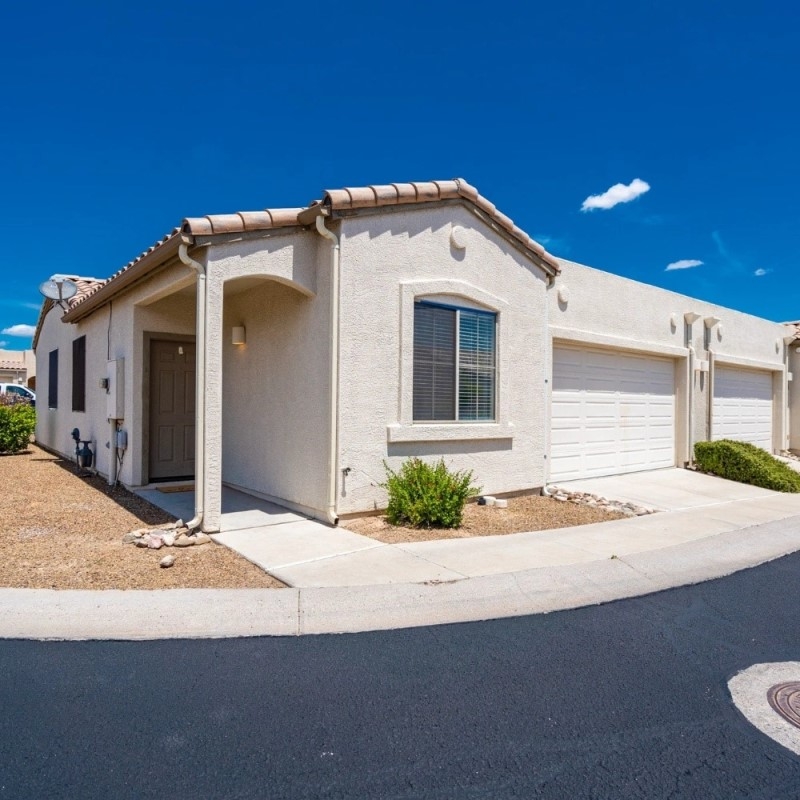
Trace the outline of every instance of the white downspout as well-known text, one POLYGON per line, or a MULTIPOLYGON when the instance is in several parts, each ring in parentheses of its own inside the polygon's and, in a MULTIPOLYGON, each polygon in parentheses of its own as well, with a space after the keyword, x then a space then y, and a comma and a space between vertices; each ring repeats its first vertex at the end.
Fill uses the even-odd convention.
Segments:
POLYGON ((185 524, 190 531, 201 526, 204 514, 205 464, 205 402, 206 386, 205 351, 206 329, 206 271, 203 265, 189 256, 187 246, 192 241, 184 239, 179 248, 179 257, 182 262, 196 271, 197 279, 196 359, 196 423, 195 446, 195 516, 185 524))
POLYGON ((694 456, 693 443, 694 434, 693 430, 694 418, 694 376, 695 360, 696 356, 694 346, 690 343, 688 347, 689 356, 688 361, 688 371, 689 371, 687 388, 688 400, 688 417, 687 421, 688 427, 687 435, 688 445, 688 460, 687 465, 690 467, 694 466, 695 460, 694 456))
POLYGON ((337 501, 338 422, 339 360, 339 285, 340 263, 340 243, 336 235, 325 226, 322 214, 315 217, 315 224, 317 232, 332 243, 331 256, 331 301, 330 324, 331 361, 330 410, 329 476, 327 519, 333 525, 338 524, 337 501))

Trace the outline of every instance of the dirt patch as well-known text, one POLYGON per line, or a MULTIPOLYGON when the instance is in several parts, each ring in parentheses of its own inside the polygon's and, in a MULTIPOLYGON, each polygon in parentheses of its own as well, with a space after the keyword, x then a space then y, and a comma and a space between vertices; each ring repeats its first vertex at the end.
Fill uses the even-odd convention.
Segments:
POLYGON ((623 518, 624 514, 566 501, 562 502, 543 496, 526 496, 508 499, 508 507, 504 509, 470 503, 465 506, 462 526, 457 529, 417 529, 390 525, 384 516, 365 517, 341 522, 341 527, 388 544, 493 535, 502 535, 521 532, 557 529, 623 518))
POLYGON ((213 543, 188 548, 149 550, 121 544, 122 535, 134 529, 172 522, 173 517, 123 488, 111 489, 102 478, 79 478, 73 465, 32 445, 27 453, 0 458, 0 587, 66 589, 255 588, 280 588, 284 585, 224 546, 213 543), (167 569, 159 568, 159 560, 167 553, 176 555, 175 565, 167 569))

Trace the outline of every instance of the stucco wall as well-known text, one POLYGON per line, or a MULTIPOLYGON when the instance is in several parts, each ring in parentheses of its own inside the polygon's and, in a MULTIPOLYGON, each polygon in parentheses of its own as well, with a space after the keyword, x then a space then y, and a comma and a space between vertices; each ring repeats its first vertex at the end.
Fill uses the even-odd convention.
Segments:
POLYGON ((783 446, 783 410, 786 404, 783 336, 786 332, 780 324, 571 262, 562 261, 562 272, 549 292, 549 316, 551 340, 583 342, 597 346, 617 347, 672 356, 676 361, 678 460, 688 459, 687 421, 688 417, 688 380, 692 380, 692 442, 709 438, 709 399, 712 392, 715 365, 724 364, 772 371, 775 417, 773 421, 774 445, 776 449, 783 446), (701 316, 691 327, 691 340, 698 360, 710 361, 710 372, 688 374, 688 353, 684 316, 685 312, 695 312, 701 316), (717 317, 721 322, 707 334, 704 319, 717 317))
POLYGON ((194 334, 194 293, 167 298, 167 294, 192 286, 193 274, 183 265, 173 264, 160 272, 147 282, 130 289, 85 319, 75 324, 61 323, 61 311, 56 307, 48 313, 41 330, 36 351, 37 365, 37 440, 55 451, 70 456, 75 452, 69 432, 76 426, 80 429, 82 438, 92 438, 97 458, 96 467, 101 474, 108 477, 111 465, 111 426, 107 419, 107 392, 99 386, 100 379, 107 376, 107 361, 124 358, 124 417, 121 427, 128 432, 129 448, 124 457, 120 480, 127 485, 141 485, 146 479, 146 471, 143 467, 142 433, 147 424, 143 411, 143 396, 148 391, 144 359, 144 331, 194 334), (86 334, 86 412, 72 412, 72 340, 86 334), (59 348, 59 409, 47 409, 49 351, 59 348))
POLYGON ((69 433, 76 427, 80 430, 81 439, 92 439, 92 449, 96 454, 96 467, 101 474, 108 475, 111 451, 104 446, 110 439, 110 427, 106 420, 106 392, 99 388, 99 379, 106 374, 106 345, 107 319, 105 315, 97 315, 84 322, 73 325, 61 323, 62 310, 54 306, 48 313, 43 323, 36 350, 37 364, 37 405, 36 440, 47 447, 70 458, 74 456, 74 443, 69 433), (85 412, 72 412, 72 341, 86 335, 86 373, 85 412), (58 405, 55 410, 48 407, 49 385, 49 353, 58 349, 58 405))
POLYGON ((485 492, 505 492, 540 487, 544 481, 545 428, 544 417, 545 348, 547 308, 544 273, 523 254, 463 206, 445 206, 343 219, 342 224, 341 344, 339 466, 347 475, 338 474, 340 514, 385 507, 386 493, 377 485, 385 479, 383 459, 395 470, 407 456, 442 457, 455 469, 472 469, 485 492), (412 424, 413 297, 438 297, 461 297, 498 312, 498 418, 496 423, 412 424), (455 225, 465 228, 467 247, 460 251, 451 247, 450 234, 455 225))
POLYGON ((209 413, 207 436, 212 492, 219 481, 278 500, 315 516, 324 517, 327 504, 329 389, 329 273, 327 243, 314 231, 292 231, 257 240, 213 246, 209 253, 209 324, 220 324, 223 337, 209 346, 207 377, 209 409, 218 408, 221 425, 209 413), (246 345, 234 346, 231 342, 231 327, 241 325, 246 329, 246 345))
POLYGON ((259 286, 226 298, 224 315, 222 424, 222 481, 242 487, 310 509, 324 511, 326 494, 328 407, 327 310, 318 298, 308 298, 292 288, 268 280, 259 286), (245 325, 247 344, 237 347, 230 342, 230 329, 236 325, 245 325))

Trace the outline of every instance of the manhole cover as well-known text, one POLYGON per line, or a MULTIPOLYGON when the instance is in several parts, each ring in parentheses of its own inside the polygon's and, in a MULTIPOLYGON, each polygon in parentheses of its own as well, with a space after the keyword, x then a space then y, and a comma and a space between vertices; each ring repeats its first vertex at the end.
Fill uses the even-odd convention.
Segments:
POLYGON ((781 716, 796 727, 800 728, 800 681, 794 681, 774 685, 768 690, 767 695, 768 701, 771 707, 781 716))

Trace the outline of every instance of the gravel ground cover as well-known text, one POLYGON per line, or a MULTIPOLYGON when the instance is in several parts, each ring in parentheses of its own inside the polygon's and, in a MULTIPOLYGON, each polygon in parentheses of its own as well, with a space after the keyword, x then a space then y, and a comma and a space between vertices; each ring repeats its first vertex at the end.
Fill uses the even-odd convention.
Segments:
POLYGON ((0 457, 0 587, 65 589, 253 588, 281 588, 283 584, 222 545, 211 543, 193 547, 152 550, 122 544, 122 535, 135 529, 173 522, 173 517, 123 488, 112 489, 99 477, 81 478, 76 475, 75 465, 32 445, 27 453, 0 457), (158 566, 165 553, 176 557, 175 566, 165 569, 158 566))
POLYGON ((390 525, 384 516, 365 517, 342 521, 341 527, 389 544, 451 538, 464 538, 489 535, 501 535, 528 531, 547 530, 581 525, 623 518, 626 514, 567 501, 559 501, 545 496, 526 496, 508 499, 508 507, 504 509, 491 506, 480 506, 472 501, 465 506, 462 526, 457 529, 419 529, 390 525))

